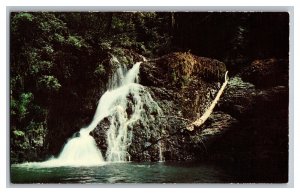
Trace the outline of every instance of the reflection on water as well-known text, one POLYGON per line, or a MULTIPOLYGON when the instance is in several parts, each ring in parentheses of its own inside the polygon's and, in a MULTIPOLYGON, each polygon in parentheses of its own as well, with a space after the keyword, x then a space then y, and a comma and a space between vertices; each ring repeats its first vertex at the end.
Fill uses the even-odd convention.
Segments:
POLYGON ((234 178, 230 174, 219 167, 213 166, 215 165, 188 163, 134 163, 108 163, 102 166, 86 167, 64 167, 42 168, 12 165, 11 170, 11 182, 14 183, 224 183, 235 182, 234 178))

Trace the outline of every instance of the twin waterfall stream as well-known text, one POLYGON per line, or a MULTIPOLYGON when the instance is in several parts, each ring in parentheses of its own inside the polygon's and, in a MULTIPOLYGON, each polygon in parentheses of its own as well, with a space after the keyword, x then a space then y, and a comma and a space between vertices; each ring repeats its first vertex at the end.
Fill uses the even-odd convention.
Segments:
MULTIPOLYGON (((102 165, 108 162, 121 162, 130 161, 130 156, 127 150, 132 140, 132 130, 128 130, 133 124, 140 120, 144 120, 144 116, 146 113, 144 109, 145 103, 154 103, 158 113, 163 114, 156 102, 154 102, 150 94, 146 91, 142 85, 138 84, 139 74, 139 70, 141 62, 135 63, 129 71, 123 64, 122 66, 114 56, 110 61, 119 66, 115 73, 111 78, 108 84, 106 92, 101 96, 94 116, 92 121, 88 126, 81 129, 78 133, 68 140, 57 158, 52 158, 43 162, 38 162, 24 163, 25 165, 45 167, 70 166, 91 166, 102 165), (105 157, 103 157, 94 139, 90 134, 104 118, 109 117, 111 118, 110 126, 106 133, 106 139, 108 147, 105 157), (133 102, 130 108, 133 109, 129 115, 126 111, 128 107, 128 98, 130 98, 133 102)), ((158 142, 160 162, 163 161, 161 143, 158 142)))

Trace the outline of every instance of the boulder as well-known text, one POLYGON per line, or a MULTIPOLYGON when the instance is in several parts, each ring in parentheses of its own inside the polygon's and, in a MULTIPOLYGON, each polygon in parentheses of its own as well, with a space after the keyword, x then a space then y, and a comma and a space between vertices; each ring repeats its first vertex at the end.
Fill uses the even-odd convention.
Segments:
POLYGON ((146 86, 152 97, 163 111, 163 117, 160 121, 163 125, 163 130, 165 134, 161 137, 156 136, 152 137, 157 141, 150 142, 143 152, 146 157, 149 153, 151 157, 155 154, 154 161, 158 160, 158 146, 161 150, 165 160, 179 161, 186 160, 199 160, 205 151, 205 144, 207 144, 216 137, 226 131, 225 128, 229 128, 230 125, 234 124, 235 119, 228 115, 218 117, 219 127, 211 126, 208 130, 204 130, 205 128, 199 129, 192 133, 186 130, 186 126, 205 112, 205 110, 209 107, 221 85, 221 83, 224 79, 226 68, 225 64, 217 60, 196 56, 189 53, 177 53, 179 52, 166 55, 157 59, 142 63, 140 71, 140 81, 142 85, 146 86), (223 126, 224 131, 220 127, 223 126), (204 134, 201 136, 202 130, 204 134))
POLYGON ((288 60, 271 58, 272 59, 255 60, 247 67, 241 72, 241 76, 243 80, 253 83, 257 88, 265 88, 279 85, 283 85, 287 86, 288 84, 288 70, 289 65, 288 60))

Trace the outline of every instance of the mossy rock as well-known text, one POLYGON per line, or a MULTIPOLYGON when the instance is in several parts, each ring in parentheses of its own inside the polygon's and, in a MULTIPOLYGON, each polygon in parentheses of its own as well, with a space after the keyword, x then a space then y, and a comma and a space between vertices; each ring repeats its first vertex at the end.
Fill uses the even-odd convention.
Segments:
POLYGON ((211 82, 223 80, 226 70, 225 64, 217 60, 203 57, 196 56, 188 52, 175 52, 164 56, 158 59, 157 62, 171 77, 174 82, 181 82, 181 86, 188 84, 193 76, 200 77, 206 80, 211 82))

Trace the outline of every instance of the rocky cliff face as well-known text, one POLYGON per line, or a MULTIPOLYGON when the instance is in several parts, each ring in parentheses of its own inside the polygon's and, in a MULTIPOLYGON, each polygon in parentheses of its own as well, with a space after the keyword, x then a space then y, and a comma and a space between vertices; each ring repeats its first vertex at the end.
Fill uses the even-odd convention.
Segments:
MULTIPOLYGON (((157 161, 163 158, 164 160, 169 161, 196 160, 207 153, 207 146, 217 138, 230 129, 236 121, 232 116, 220 111, 213 114, 207 122, 204 127, 193 132, 188 132, 185 128, 187 125, 202 115, 214 98, 224 79, 226 68, 225 64, 216 60, 198 57, 188 53, 172 53, 157 59, 142 63, 140 69, 140 82, 150 94, 160 108, 162 113, 159 114, 149 107, 145 107, 146 114, 153 118, 152 122, 146 124, 142 122, 137 122, 130 130, 132 133, 132 141, 128 149, 131 160, 136 161, 157 161)), ((105 136, 110 124, 110 118, 108 117, 101 122, 92 134, 95 138, 98 145, 105 154, 108 145, 105 142, 105 136)), ((128 102, 130 104, 130 97, 128 102)))
MULTIPOLYGON (((266 78, 260 75, 257 70, 245 70, 241 73, 231 78, 216 108, 204 125, 192 132, 186 130, 187 125, 203 114, 213 100, 224 79, 226 68, 225 64, 216 60, 195 56, 189 53, 172 53, 160 58, 143 62, 140 69, 140 82, 151 95, 154 100, 162 110, 163 114, 159 115, 146 108, 147 113, 154 118, 150 125, 146 125, 141 122, 135 124, 131 129, 133 136, 128 151, 132 161, 157 161, 161 159, 160 152, 165 161, 180 161, 210 159, 214 161, 226 162, 230 161, 239 165, 243 165, 245 161, 252 160, 255 165, 263 165, 265 160, 275 158, 276 162, 272 166, 272 172, 279 173, 286 170, 287 166, 276 168, 277 164, 287 164, 288 128, 288 86, 284 80, 261 87, 261 82, 266 78), (253 83, 243 81, 248 80, 253 83)), ((107 148, 105 141, 105 132, 109 127, 110 117, 100 123, 93 133, 98 145, 104 153, 107 148)), ((270 65, 270 60, 260 61, 262 68, 264 72, 276 72, 280 74, 276 68, 285 68, 277 65, 270 65)), ((283 71, 281 77, 286 80, 286 76, 287 71, 283 71)), ((253 68, 254 61, 248 68, 253 68)))

